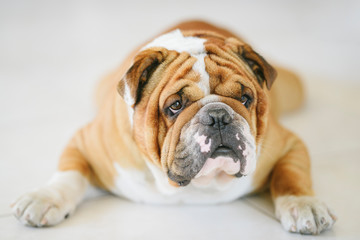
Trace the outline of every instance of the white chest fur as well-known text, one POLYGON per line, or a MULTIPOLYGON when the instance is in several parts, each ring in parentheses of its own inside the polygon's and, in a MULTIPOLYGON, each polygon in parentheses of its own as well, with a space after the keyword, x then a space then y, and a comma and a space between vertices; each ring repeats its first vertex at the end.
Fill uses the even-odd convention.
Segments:
POLYGON ((157 204, 179 204, 183 203, 190 204, 214 204, 232 201, 251 192, 253 190, 252 183, 252 175, 240 178, 235 178, 231 181, 225 184, 220 184, 215 180, 206 186, 197 186, 192 183, 185 187, 174 187, 169 184, 166 175, 157 167, 150 163, 148 163, 148 169, 145 171, 132 170, 128 169, 122 169, 117 163, 115 166, 118 172, 118 175, 115 180, 115 186, 112 192, 117 195, 127 198, 133 201, 138 202, 157 204))

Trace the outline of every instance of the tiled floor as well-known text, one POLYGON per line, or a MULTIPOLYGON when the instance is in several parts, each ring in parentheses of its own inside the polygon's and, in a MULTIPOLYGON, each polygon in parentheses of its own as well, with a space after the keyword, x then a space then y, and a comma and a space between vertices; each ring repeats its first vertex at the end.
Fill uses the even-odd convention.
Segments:
POLYGON ((244 3, 226 0, 216 4, 208 1, 153 1, 123 3, 119 1, 63 1, 56 4, 45 1, 0 1, 0 8, 0 212, 0 239, 194 239, 311 239, 316 237, 295 235, 284 232, 274 217, 272 205, 267 193, 219 206, 161 206, 139 205, 99 193, 81 205, 75 215, 55 228, 36 229, 22 226, 10 213, 9 204, 21 193, 44 183, 56 168, 57 159, 66 142, 77 128, 90 120, 93 115, 92 94, 97 81, 107 71, 116 66, 131 48, 171 24, 186 18, 204 18, 224 25, 240 33, 269 59, 296 70, 303 78, 308 93, 306 105, 298 112, 282 117, 283 123, 301 136, 308 145, 313 161, 314 186, 318 196, 329 204, 335 211, 339 218, 333 229, 320 235, 321 239, 360 239, 360 163, 359 159, 360 151, 360 76, 359 72, 360 38, 360 1, 276 1, 262 1, 244 3))

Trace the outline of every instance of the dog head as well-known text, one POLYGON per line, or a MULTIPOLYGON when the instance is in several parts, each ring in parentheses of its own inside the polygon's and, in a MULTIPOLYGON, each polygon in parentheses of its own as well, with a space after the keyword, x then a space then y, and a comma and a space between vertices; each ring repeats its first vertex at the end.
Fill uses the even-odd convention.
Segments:
POLYGON ((135 58, 131 67, 119 83, 118 90, 123 99, 134 109, 133 122, 133 134, 137 144, 148 159, 159 166, 167 175, 171 183, 184 187, 192 181, 201 184, 207 184, 214 178, 226 180, 247 175, 255 170, 257 155, 266 127, 268 111, 268 92, 276 76, 275 70, 259 55, 249 46, 234 38, 228 38, 212 33, 202 33, 198 35, 183 33, 179 29, 159 37, 141 49, 135 58))

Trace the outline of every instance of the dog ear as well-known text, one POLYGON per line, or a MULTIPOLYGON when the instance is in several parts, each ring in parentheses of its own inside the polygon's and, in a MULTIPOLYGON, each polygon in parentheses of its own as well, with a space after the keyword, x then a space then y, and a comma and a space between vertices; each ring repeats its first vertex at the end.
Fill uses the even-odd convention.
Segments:
POLYGON ((253 50, 249 45, 245 44, 239 47, 239 53, 240 55, 248 64, 257 78, 258 82, 262 88, 264 81, 266 82, 266 87, 270 90, 271 87, 276 78, 277 74, 276 70, 260 55, 253 50))
POLYGON ((152 74, 156 69, 164 60, 167 53, 167 49, 161 49, 153 50, 149 49, 140 52, 134 59, 132 65, 120 81, 117 88, 119 95, 124 99, 127 104, 133 107, 140 101, 142 92, 152 74))

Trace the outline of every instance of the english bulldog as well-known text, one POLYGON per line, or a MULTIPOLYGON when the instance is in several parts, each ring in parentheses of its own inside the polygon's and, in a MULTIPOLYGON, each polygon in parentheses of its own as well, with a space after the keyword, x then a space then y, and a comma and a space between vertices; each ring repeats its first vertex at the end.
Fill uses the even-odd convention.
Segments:
POLYGON ((311 179, 309 155, 305 146, 299 138, 279 124, 277 117, 280 113, 297 107, 302 101, 302 89, 297 76, 279 67, 278 72, 261 56, 234 34, 226 30, 201 21, 191 21, 179 24, 136 49, 118 69, 101 81, 97 91, 98 114, 89 124, 78 130, 68 144, 60 158, 58 170, 47 185, 23 195, 12 206, 14 215, 24 224, 36 227, 51 226, 59 223, 74 213, 76 206, 80 203, 89 184, 102 188, 113 194, 138 202, 172 204, 188 203, 193 204, 214 204, 228 202, 269 187, 274 203, 276 216, 287 231, 305 234, 317 234, 332 227, 336 218, 326 205, 314 196, 311 179))

